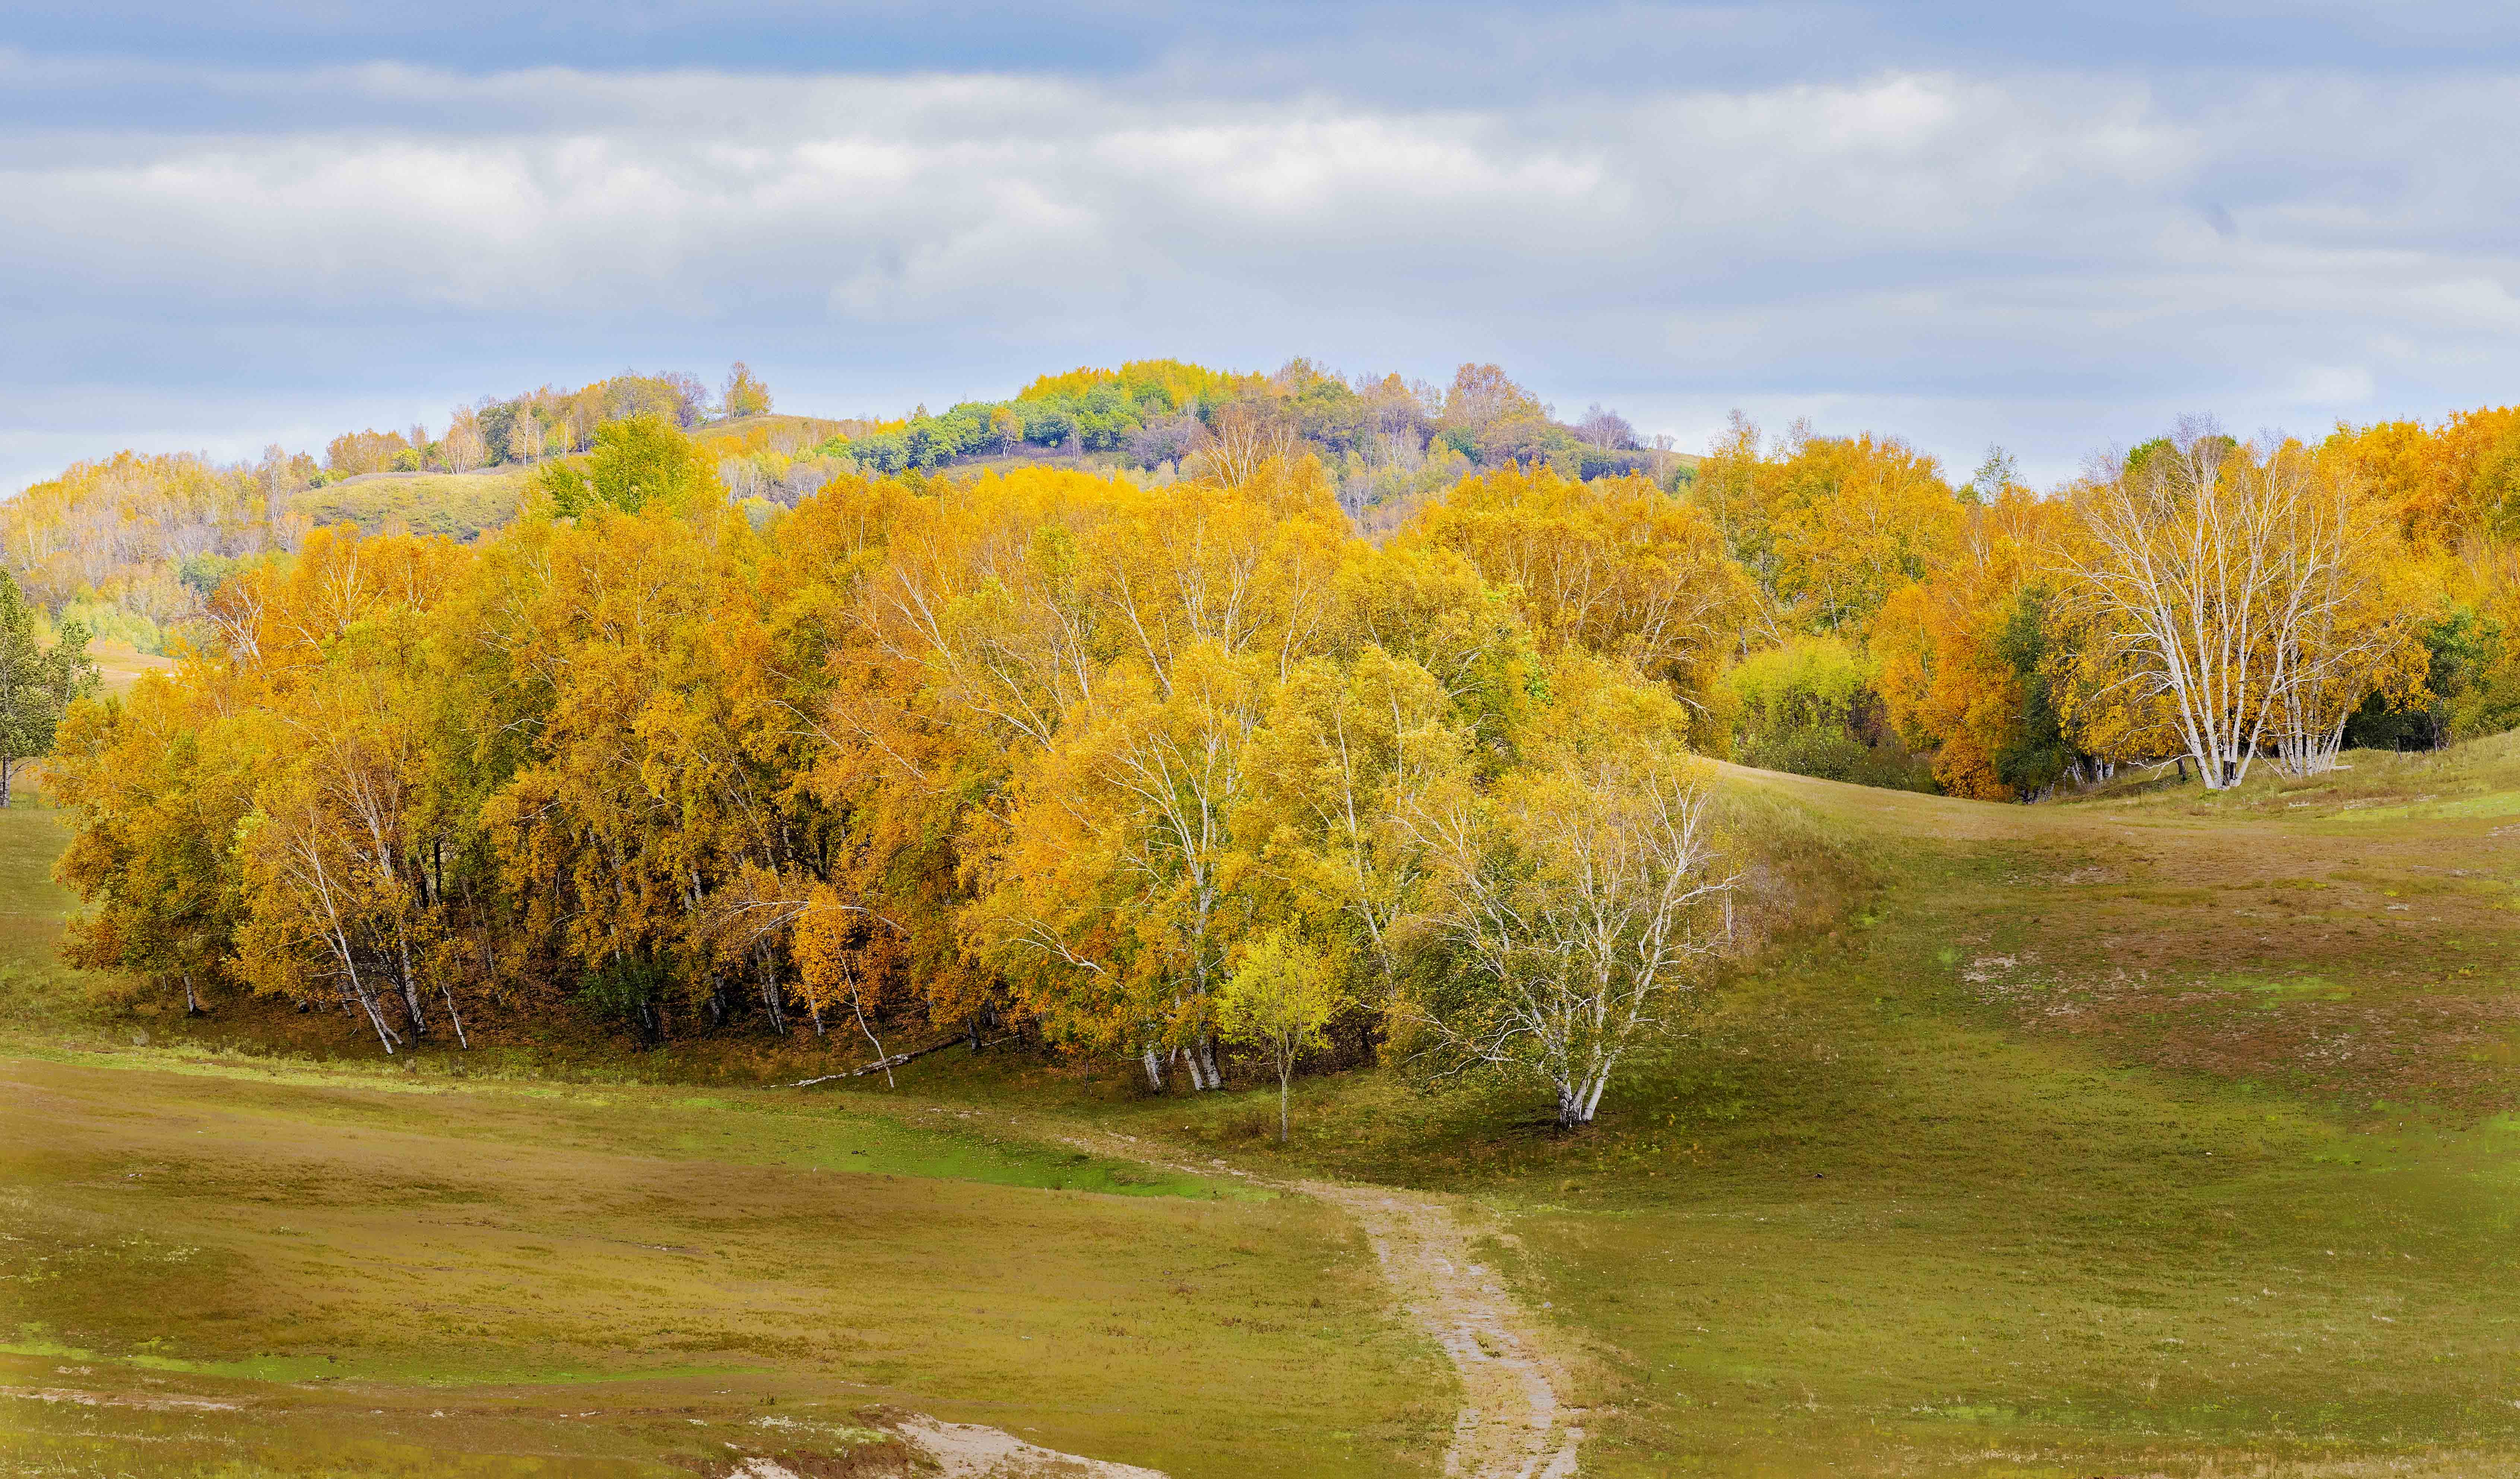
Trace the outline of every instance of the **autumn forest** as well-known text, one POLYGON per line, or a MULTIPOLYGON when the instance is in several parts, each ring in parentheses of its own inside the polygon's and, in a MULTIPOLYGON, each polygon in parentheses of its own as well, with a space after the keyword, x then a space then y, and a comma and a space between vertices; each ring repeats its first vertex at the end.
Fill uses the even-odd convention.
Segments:
POLYGON ((2351 744, 2425 749, 2520 722, 2520 577, 2501 539, 2519 514, 2520 414, 2500 409, 2245 445, 2199 422, 2100 461, 2065 488, 2023 487, 2000 451, 1963 480, 1893 436, 1732 427, 1699 455, 1644 444, 1615 412, 1563 424, 1494 367, 1465 366, 1450 387, 1335 378, 1299 360, 1266 378, 1165 362, 1045 378, 1012 402, 886 423, 784 420, 741 365, 714 405, 693 377, 632 378, 459 410, 442 434, 344 433, 322 466, 275 452, 253 467, 130 454, 77 468, 0 509, 10 567, 43 621, 146 633, 182 664, 120 697, 68 708, 44 784, 82 819, 62 874, 91 901, 71 953, 193 1005, 249 995, 347 1016, 385 1053, 579 1012, 647 1041, 732 1029, 812 1036, 879 1061, 932 1038, 1018 1032, 1070 1052, 1135 1058, 1151 1088, 1222 1084, 1221 1041, 1288 1064, 1313 1046, 1523 1076, 1553 1091, 1565 1123, 1589 1121, 1634 1035, 1735 942, 1745 857, 1709 804, 1703 758, 1984 800, 2030 801, 2165 765, 2223 787, 2261 764, 2308 777, 2351 744), (287 500, 329 479, 513 471, 513 517, 459 537, 314 522, 287 500))

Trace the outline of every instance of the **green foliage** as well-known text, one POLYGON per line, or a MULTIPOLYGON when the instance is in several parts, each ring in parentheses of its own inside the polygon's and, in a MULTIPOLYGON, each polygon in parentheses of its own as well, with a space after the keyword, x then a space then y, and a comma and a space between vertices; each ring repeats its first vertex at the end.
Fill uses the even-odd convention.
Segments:
POLYGON ((1230 1041, 1257 1047, 1292 1044, 1297 1048, 1320 1045, 1321 1031, 1339 1006, 1332 976, 1317 951, 1281 929, 1272 929, 1251 946, 1218 1000, 1219 1026, 1230 1041))
POLYGON ((235 559, 205 552, 187 557, 178 566, 178 579, 197 599, 205 601, 241 562, 235 559))
POLYGON ((1041 412, 1029 421, 1017 418, 1011 422, 998 417, 999 407, 978 402, 960 404, 941 416, 917 415, 902 426, 852 438, 837 438, 818 450, 823 455, 848 457, 866 471, 888 474, 935 468, 968 457, 987 455, 1010 449, 1010 431, 1020 426, 1021 439, 1051 446, 1065 440, 1070 427, 1067 422, 1050 423, 1056 412, 1041 412))
POLYGON ((671 961, 664 953, 644 951, 624 954, 581 975, 576 994, 578 1000, 602 1013, 623 1021, 636 1023, 644 1032, 653 1026, 656 1008, 676 979, 671 961))
POLYGON ((820 453, 848 457, 869 472, 899 473, 1033 448, 1110 457, 1147 470, 1183 462, 1232 409, 1247 410, 1335 470, 1344 467, 1351 509, 1446 486, 1475 469, 1548 465, 1578 480, 1623 475, 1660 467, 1659 455, 1633 448, 1588 446, 1492 366, 1464 366, 1463 376, 1482 395, 1456 393, 1452 400, 1480 402, 1438 415, 1432 387, 1412 387, 1394 377, 1352 383, 1298 358, 1269 376, 1233 374, 1169 360, 1129 363, 1114 371, 1085 369, 1038 379, 1010 402, 968 402, 933 416, 922 408, 899 426, 829 442, 820 453))
POLYGON ((594 449, 582 467, 558 461, 545 466, 535 476, 534 487, 551 498, 555 512, 563 516, 579 516, 599 504, 634 514, 653 503, 678 512, 693 509, 715 484, 715 472, 688 436, 660 417, 644 415, 604 425, 596 432, 594 449))
POLYGON ((2050 790, 2070 769, 2091 759, 2067 737, 2053 691, 2053 652, 2048 618, 2049 597, 2043 587, 2032 585, 2021 590, 1994 644, 1996 654, 2013 669, 2022 696, 2019 727, 2013 740, 1992 758, 1998 779, 2023 796, 2036 796, 2050 790))
POLYGON ((1877 686, 1878 665, 1840 637, 1821 635, 1789 638, 1784 645, 1745 658, 1727 672, 1719 687, 1735 714, 1734 753, 1744 764, 1853 784, 1912 790, 1934 789, 1929 765, 1909 753, 1888 725, 1877 686))
POLYGON ((1728 672, 1723 685, 1737 702, 1742 735, 1749 740, 1805 729, 1850 730, 1863 721, 1868 708, 1877 704, 1877 666, 1840 637, 1822 635, 1792 638, 1781 646, 1747 657, 1728 672))
POLYGON ((1333 976, 1317 952, 1282 929, 1272 929, 1248 948, 1238 968, 1219 994, 1216 1005, 1218 1029, 1227 1040, 1266 1052, 1278 1073, 1281 1085, 1281 1142, 1287 1139, 1287 1094, 1294 1063, 1302 1053, 1325 1045, 1323 1030, 1339 1008, 1339 999, 1333 976))
POLYGON ((2509 662, 2507 638, 2500 621, 2465 605, 2425 624, 2419 632, 2426 651, 2426 670, 2421 690, 2394 704, 2386 694, 2373 693, 2349 719, 2345 738, 2348 747, 2404 751, 2436 749, 2454 741, 2501 733, 2520 726, 2520 675, 2509 662))
POLYGON ((589 479, 579 466, 564 461, 555 460, 539 468, 528 480, 528 487, 546 501, 556 515, 564 517, 579 517, 598 502, 589 479))
POLYGON ((65 603, 58 615, 57 625, 65 630, 73 625, 83 630, 89 640, 128 643, 138 651, 163 656, 166 632, 151 618, 110 602, 81 600, 65 603))
MULTIPOLYGON (((2124 459, 2126 472, 2130 479, 2139 477, 2156 459, 2177 449, 2174 439, 2168 436, 2156 436, 2129 450, 2124 459)), ((2228 457, 2241 445, 2236 438, 2227 434, 2213 434, 2202 439, 2209 449, 2228 457)))
POLYGON ((0 569, 0 809, 9 805, 12 776, 19 763, 50 754, 60 723, 69 704, 98 688, 98 670, 86 651, 89 634, 83 623, 73 618, 61 622, 50 644, 40 641, 38 613, 23 598, 13 576, 0 569))

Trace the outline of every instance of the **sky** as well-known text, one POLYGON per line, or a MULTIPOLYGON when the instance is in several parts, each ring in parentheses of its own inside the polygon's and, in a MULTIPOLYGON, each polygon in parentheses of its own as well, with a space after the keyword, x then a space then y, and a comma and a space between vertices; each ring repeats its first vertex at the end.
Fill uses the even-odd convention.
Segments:
POLYGON ((720 376, 745 359, 790 411, 852 416, 1009 395, 1039 372, 1160 355, 1264 371, 1299 354, 1337 370, 1446 380, 1462 361, 1497 362, 1570 418, 1598 401, 1694 449, 1737 407, 1768 427, 1902 435, 1963 474, 1998 444, 2041 482, 2198 411, 2246 435, 2418 416, 2520 398, 2520 6, 2232 0, 1881 4, 973 4, 605 3, 541 7, 97 0, 0 11, 0 492, 126 446, 248 457, 269 443, 317 451, 338 429, 443 425, 453 404, 634 369, 720 376))

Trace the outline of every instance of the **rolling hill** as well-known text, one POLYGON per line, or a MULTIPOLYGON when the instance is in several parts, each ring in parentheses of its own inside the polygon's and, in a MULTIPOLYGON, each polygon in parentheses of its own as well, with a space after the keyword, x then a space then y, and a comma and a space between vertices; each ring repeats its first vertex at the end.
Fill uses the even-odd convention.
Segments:
POLYGON ((1053 1449, 1188 1475, 1437 1471, 1459 1383, 1502 1360, 1539 1377, 1588 1474, 2474 1474, 2520 1463, 2507 1276, 2516 1171, 2512 894, 2520 868, 2520 744, 2506 738, 2429 756, 2363 755, 2317 784, 2257 784, 2229 797, 2153 787, 2058 807, 1999 806, 1734 770, 1731 804, 1763 835, 1762 897, 1789 922, 1657 1045, 1584 1135, 1550 1133, 1545 1105, 1502 1087, 1431 1093, 1379 1069, 1304 1080, 1293 1143, 1275 1145, 1273 1093, 1149 1098, 1109 1075, 998 1051, 937 1054, 883 1080, 799 1091, 777 1059, 450 1053, 388 1068, 289 1055, 251 1024, 134 1015, 47 961, 64 898, 36 879, 63 834, 52 813, 7 815, 6 1027, 10 1274, 22 1282, 6 1364, 22 1449, 66 1471, 177 1472, 236 1453, 276 1473, 422 1460, 482 1473, 726 1473, 745 1456, 840 1454, 889 1408, 1000 1425, 1053 1449), (1409 1216, 1458 1226, 1463 1299, 1493 1289, 1524 1322, 1453 1342, 1398 1306, 1376 1269, 1407 1284, 1409 1216))

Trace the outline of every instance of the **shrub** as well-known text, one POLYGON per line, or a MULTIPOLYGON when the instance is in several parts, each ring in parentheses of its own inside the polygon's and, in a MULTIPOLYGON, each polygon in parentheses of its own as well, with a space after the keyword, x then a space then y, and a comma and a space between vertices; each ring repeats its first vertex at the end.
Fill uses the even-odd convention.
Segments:
POLYGON ((1721 680, 1722 695, 1734 713, 1734 754, 1741 764, 1872 786, 1924 791, 1936 790, 1928 762, 1909 751, 1890 727, 1877 687, 1878 665, 1836 636, 1799 637, 1736 663, 1721 680))

